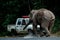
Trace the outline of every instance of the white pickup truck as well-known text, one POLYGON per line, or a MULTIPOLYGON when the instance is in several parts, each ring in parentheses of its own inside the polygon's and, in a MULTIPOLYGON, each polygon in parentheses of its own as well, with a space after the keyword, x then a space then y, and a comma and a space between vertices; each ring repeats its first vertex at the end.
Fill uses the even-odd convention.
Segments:
MULTIPOLYGON (((27 17, 23 17, 21 18, 17 18, 16 23, 15 25, 9 25, 8 24, 7 29, 10 33, 13 29, 14 30, 18 33, 23 32, 21 31, 28 31, 30 28, 32 30, 33 29, 33 25, 32 24, 28 25, 26 29, 24 30, 23 29, 28 22, 29 22, 29 18, 27 17)), ((38 28, 41 28, 39 27, 41 26, 37 25, 38 28)))

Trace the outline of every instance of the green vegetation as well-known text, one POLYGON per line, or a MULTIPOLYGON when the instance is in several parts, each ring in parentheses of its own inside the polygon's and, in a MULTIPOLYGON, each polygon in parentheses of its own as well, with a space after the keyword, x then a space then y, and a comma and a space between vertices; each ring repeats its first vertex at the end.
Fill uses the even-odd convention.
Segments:
POLYGON ((59 31, 60 31, 60 18, 58 17, 56 17, 55 23, 53 29, 52 27, 52 32, 55 33, 59 31))

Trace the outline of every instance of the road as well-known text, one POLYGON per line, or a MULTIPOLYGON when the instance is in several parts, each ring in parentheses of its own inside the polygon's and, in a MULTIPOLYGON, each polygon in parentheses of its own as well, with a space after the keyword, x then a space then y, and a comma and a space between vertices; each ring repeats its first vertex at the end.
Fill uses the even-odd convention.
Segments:
POLYGON ((0 40, 60 40, 60 37, 50 36, 52 37, 39 37, 33 36, 30 34, 28 35, 27 35, 23 37, 1 37, 0 40))
POLYGON ((60 40, 60 38, 58 37, 46 37, 34 38, 28 38, 16 37, 13 37, 9 38, 0 38, 0 40, 60 40))

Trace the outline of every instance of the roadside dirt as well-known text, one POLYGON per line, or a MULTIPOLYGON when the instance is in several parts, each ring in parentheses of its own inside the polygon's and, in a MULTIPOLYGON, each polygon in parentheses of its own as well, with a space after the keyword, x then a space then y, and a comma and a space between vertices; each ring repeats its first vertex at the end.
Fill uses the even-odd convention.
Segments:
POLYGON ((59 37, 60 37, 60 31, 58 32, 57 32, 51 35, 53 35, 59 37))

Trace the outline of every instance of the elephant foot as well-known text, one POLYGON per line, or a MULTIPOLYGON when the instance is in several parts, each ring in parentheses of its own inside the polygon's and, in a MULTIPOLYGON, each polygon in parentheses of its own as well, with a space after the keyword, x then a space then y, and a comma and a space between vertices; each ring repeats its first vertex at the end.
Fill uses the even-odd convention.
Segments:
POLYGON ((51 36, 47 34, 46 37, 50 37, 51 36))
POLYGON ((40 37, 43 37, 44 35, 43 31, 41 34, 40 32, 40 37))
POLYGON ((45 35, 40 35, 40 37, 43 37, 45 35))

